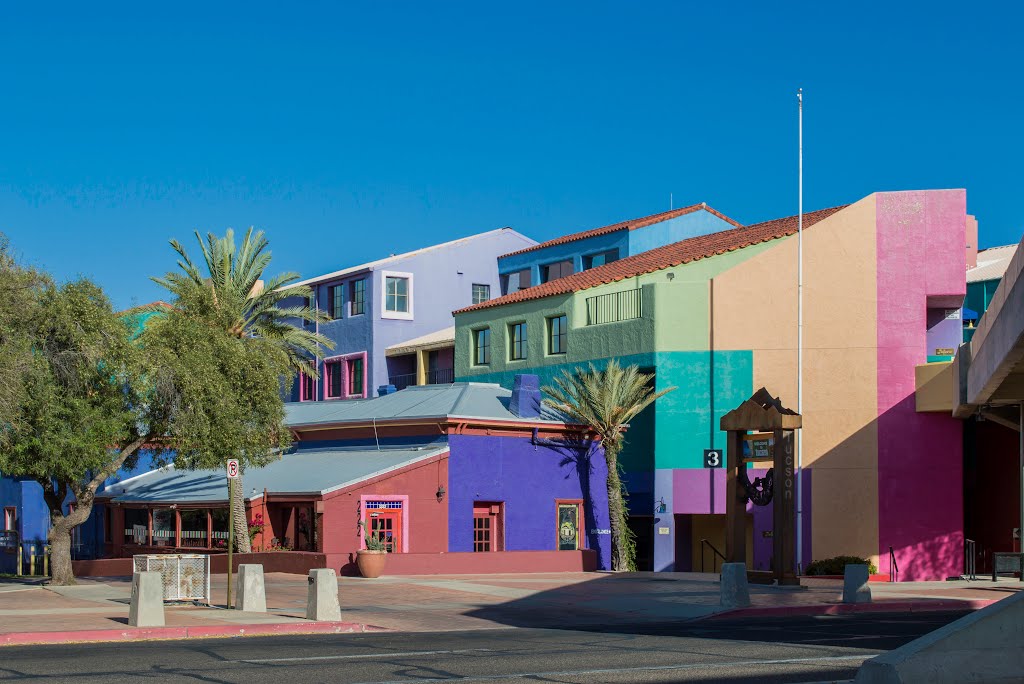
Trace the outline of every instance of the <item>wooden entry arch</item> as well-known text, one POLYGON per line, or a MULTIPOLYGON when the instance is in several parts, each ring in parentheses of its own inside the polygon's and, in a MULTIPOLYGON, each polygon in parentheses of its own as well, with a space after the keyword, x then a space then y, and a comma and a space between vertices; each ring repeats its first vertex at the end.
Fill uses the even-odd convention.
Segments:
POLYGON ((726 562, 746 563, 746 502, 752 497, 759 506, 773 501, 773 558, 771 576, 781 585, 796 585, 800 583, 794 569, 795 557, 795 470, 794 431, 802 428, 802 416, 783 406, 780 400, 762 387, 749 398, 720 419, 720 429, 727 432, 726 494, 726 562), (749 432, 764 433, 772 438, 774 447, 770 455, 743 455, 743 443, 749 432), (764 488, 759 492, 752 492, 746 475, 747 463, 770 460, 772 464, 771 476, 759 484, 764 488), (763 494, 756 497, 751 494, 763 494))

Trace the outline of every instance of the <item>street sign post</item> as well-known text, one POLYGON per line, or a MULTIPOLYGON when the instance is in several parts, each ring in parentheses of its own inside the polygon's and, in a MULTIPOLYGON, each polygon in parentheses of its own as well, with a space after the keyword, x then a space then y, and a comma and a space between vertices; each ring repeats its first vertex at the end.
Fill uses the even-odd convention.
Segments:
POLYGON ((228 480, 229 533, 227 560, 227 608, 231 610, 232 604, 232 589, 234 532, 234 517, 233 494, 236 479, 240 477, 239 462, 237 459, 228 459, 226 467, 226 472, 228 480))

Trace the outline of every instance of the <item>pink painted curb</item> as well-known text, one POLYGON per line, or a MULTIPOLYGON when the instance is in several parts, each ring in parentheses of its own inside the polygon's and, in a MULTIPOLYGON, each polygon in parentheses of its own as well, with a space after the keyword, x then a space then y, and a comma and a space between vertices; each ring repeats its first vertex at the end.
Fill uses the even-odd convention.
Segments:
POLYGON ((297 634, 325 634, 379 632, 391 631, 385 628, 349 622, 309 622, 305 623, 289 623, 213 625, 178 627, 137 628, 96 630, 0 633, 0 646, 59 643, 118 642, 125 641, 254 636, 263 636, 297 634))
POLYGON ((840 615, 860 613, 923 612, 957 610, 978 610, 994 603, 1000 599, 977 599, 951 600, 945 599, 929 601, 885 601, 857 604, 836 603, 781 607, 756 607, 733 609, 713 614, 700 619, 704 620, 724 618, 763 617, 786 617, 806 615, 840 615))

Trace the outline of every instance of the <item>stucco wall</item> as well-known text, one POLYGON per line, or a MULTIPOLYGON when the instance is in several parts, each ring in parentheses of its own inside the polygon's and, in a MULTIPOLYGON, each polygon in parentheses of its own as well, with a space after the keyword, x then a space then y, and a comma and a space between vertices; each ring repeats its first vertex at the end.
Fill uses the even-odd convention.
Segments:
POLYGON ((966 193, 962 190, 937 191, 880 193, 877 200, 878 304, 877 315, 878 409, 879 554, 885 554, 892 545, 903 579, 940 579, 962 573, 963 557, 962 423, 948 415, 915 412, 915 366, 924 362, 928 354, 926 317, 930 299, 962 298, 966 292, 964 254, 966 218, 966 193))
POLYGON ((601 449, 557 447, 534 445, 529 438, 467 435, 453 435, 450 439, 451 446, 449 504, 448 550, 454 552, 472 551, 473 501, 503 502, 505 521, 505 550, 557 550, 557 524, 556 499, 580 499, 584 502, 585 546, 598 552, 598 569, 610 569, 610 538, 605 484, 607 471, 601 449))
MULTIPOLYGON (((814 515, 811 552, 816 559, 843 554, 877 556, 878 550, 876 331, 877 291, 875 281, 875 199, 872 195, 818 223, 804 233, 804 340, 803 465, 813 469, 814 493, 804 497, 804 516, 814 515)), ((797 407, 797 241, 791 238, 714 279, 714 340, 718 349, 751 349, 753 353, 753 388, 764 386, 790 408, 797 407)))
POLYGON ((403 508, 403 516, 408 518, 408 553, 427 553, 447 551, 448 504, 437 501, 436 492, 439 486, 448 486, 448 455, 444 454, 402 470, 353 487, 324 496, 323 538, 323 553, 328 554, 354 554, 360 547, 360 496, 386 496, 401 495, 408 496, 407 506, 403 508))

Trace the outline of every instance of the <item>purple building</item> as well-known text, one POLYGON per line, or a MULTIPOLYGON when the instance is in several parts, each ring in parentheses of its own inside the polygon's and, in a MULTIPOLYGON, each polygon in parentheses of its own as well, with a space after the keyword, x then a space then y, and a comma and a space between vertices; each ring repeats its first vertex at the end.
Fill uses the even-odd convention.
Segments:
POLYGON ((335 343, 335 347, 320 365, 320 379, 301 378, 294 384, 289 401, 323 401, 373 397, 381 387, 452 383, 454 379, 454 331, 452 311, 499 295, 497 256, 534 245, 534 241, 506 227, 332 272, 299 282, 315 290, 309 305, 326 312, 333 320, 319 325, 317 330, 335 343))

